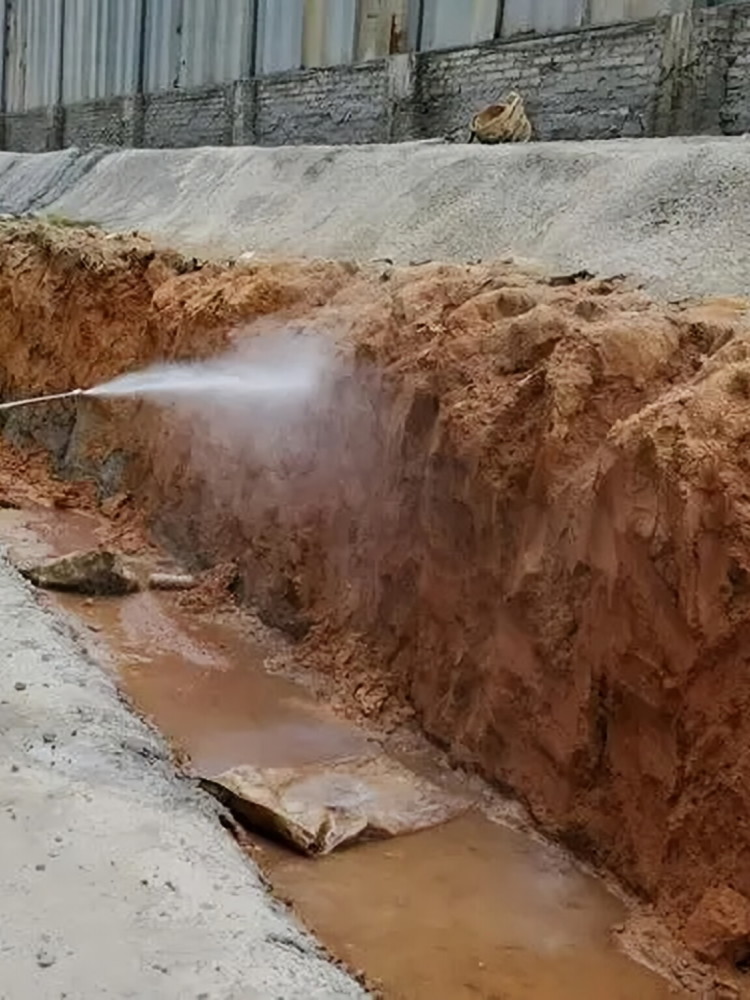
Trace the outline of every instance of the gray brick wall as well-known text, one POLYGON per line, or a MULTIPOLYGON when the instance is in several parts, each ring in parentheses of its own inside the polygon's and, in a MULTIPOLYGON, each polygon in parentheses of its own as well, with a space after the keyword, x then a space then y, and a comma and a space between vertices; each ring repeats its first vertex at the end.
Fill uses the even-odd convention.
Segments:
POLYGON ((255 131, 257 141, 264 145, 276 145, 310 143, 325 144, 383 142, 389 141, 385 61, 379 61, 352 67, 340 67, 267 77, 257 81, 255 131))
POLYGON ((27 112, 8 114, 4 115, 4 148, 24 152, 44 152, 56 148, 55 114, 51 109, 43 108, 27 112))
POLYGON ((145 98, 143 129, 143 146, 161 148, 232 144, 233 102, 232 86, 226 86, 166 92, 150 95, 145 98))
POLYGON ((471 114, 515 88, 523 94, 537 138, 544 140, 720 132, 735 134, 750 131, 750 1, 678 16, 491 43, 464 49, 395 56, 365 64, 286 73, 218 86, 94 102, 71 107, 4 115, 4 145, 9 149, 40 151, 64 145, 139 145, 153 147, 244 144, 327 144, 399 141, 440 136, 466 137, 471 114))
POLYGON ((660 65, 661 38, 655 21, 632 26, 592 30, 420 56, 417 62, 415 98, 422 137, 465 131, 472 114, 514 89, 523 94, 536 137, 545 140, 613 137, 646 134, 660 65))
POLYGON ((125 112, 125 98, 115 98, 104 101, 97 101, 70 105, 65 110, 64 146, 77 146, 81 148, 89 148, 95 146, 126 146, 132 143, 132 133, 125 112))

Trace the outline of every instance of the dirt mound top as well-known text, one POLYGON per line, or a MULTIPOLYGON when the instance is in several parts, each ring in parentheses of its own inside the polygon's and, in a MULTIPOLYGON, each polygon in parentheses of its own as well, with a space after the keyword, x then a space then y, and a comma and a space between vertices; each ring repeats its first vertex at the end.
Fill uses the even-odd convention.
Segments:
POLYGON ((750 876, 743 861, 750 848, 750 674, 746 638, 750 626, 750 509, 747 446, 750 409, 750 333, 744 301, 664 307, 618 280, 551 281, 517 270, 512 263, 368 267, 321 261, 267 261, 205 266, 101 241, 106 267, 93 267, 65 234, 63 248, 41 243, 32 227, 0 239, 0 360, 3 398, 91 384, 155 359, 198 357, 292 330, 315 331, 336 344, 336 363, 325 392, 284 437, 300 444, 295 450, 264 447, 262 424, 206 406, 191 410, 89 400, 7 418, 6 436, 46 446, 64 473, 92 476, 104 496, 126 490, 194 570, 225 562, 238 566, 236 590, 269 620, 303 639, 311 660, 335 676, 350 700, 369 713, 408 710, 458 759, 519 792, 546 828, 614 871, 681 927, 711 887, 750 898, 750 876))

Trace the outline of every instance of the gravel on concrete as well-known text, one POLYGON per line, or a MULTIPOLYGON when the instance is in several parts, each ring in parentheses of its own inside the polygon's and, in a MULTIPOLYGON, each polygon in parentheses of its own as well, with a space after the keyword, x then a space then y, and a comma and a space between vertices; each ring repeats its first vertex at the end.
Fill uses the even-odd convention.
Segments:
POLYGON ((257 871, 218 823, 216 804, 173 770, 162 740, 120 701, 111 680, 85 653, 62 618, 43 608, 26 583, 0 558, 2 661, 0 688, 0 1000, 100 1000, 104 998, 202 1000, 325 1000, 365 998, 364 990, 324 957, 316 944, 267 893, 257 871))
POLYGON ((170 244, 204 253, 273 252, 359 258, 390 257, 399 262, 428 259, 466 260, 515 254, 553 269, 587 269, 600 274, 626 273, 642 280, 655 295, 743 295, 750 286, 750 141, 717 137, 542 143, 523 146, 485 147, 434 142, 363 146, 94 151, 85 154, 72 149, 43 155, 0 153, 0 212, 52 212, 119 231, 139 228, 170 244))

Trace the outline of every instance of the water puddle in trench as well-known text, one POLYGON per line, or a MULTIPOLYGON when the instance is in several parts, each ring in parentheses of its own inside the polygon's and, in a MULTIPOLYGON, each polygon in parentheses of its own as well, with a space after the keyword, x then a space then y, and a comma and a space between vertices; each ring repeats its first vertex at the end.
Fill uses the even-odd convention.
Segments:
MULTIPOLYGON (((362 845, 311 861, 253 834, 249 849, 276 889, 335 956, 365 973, 389 1000, 575 1000, 590 998, 657 1000, 680 995, 662 979, 617 950, 610 928, 625 918, 624 907, 602 883, 575 867, 562 852, 473 811, 440 827, 396 839, 362 845)), ((147 592, 122 599, 86 599, 71 595, 52 595, 52 600, 90 628, 115 664, 121 687, 200 773, 213 773, 238 764, 291 766, 336 759, 373 747, 370 739, 354 726, 339 719, 298 684, 263 670, 267 650, 238 626, 191 615, 177 608, 173 595, 147 592)), ((0 511, 0 538, 16 562, 96 545, 96 518, 75 511, 0 511)))

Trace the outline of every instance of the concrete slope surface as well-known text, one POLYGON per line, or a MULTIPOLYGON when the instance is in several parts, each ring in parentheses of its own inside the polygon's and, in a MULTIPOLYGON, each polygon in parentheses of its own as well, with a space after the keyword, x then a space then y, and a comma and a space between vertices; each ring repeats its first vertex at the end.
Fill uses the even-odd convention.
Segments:
POLYGON ((160 740, 120 702, 107 677, 90 662, 61 622, 43 609, 13 570, 0 560, 0 605, 2 609, 3 668, 0 674, 0 843, 1 847, 0 998, 4 1000, 98 1000, 102 998, 248 1000, 321 1000, 364 998, 365 992, 321 954, 313 940, 298 928, 266 892, 257 873, 218 824, 213 802, 174 775, 160 740))
POLYGON ((743 137, 534 144, 522 147, 481 147, 431 142, 386 146, 247 148, 207 148, 186 150, 66 151, 40 155, 0 153, 0 210, 8 212, 50 212, 120 230, 139 228, 182 249, 223 253, 248 251, 364 258, 387 256, 401 262, 428 258, 458 260, 520 255, 556 269, 587 268, 598 273, 626 273, 643 280, 654 293, 669 296, 743 294, 750 282, 750 147, 743 137))

